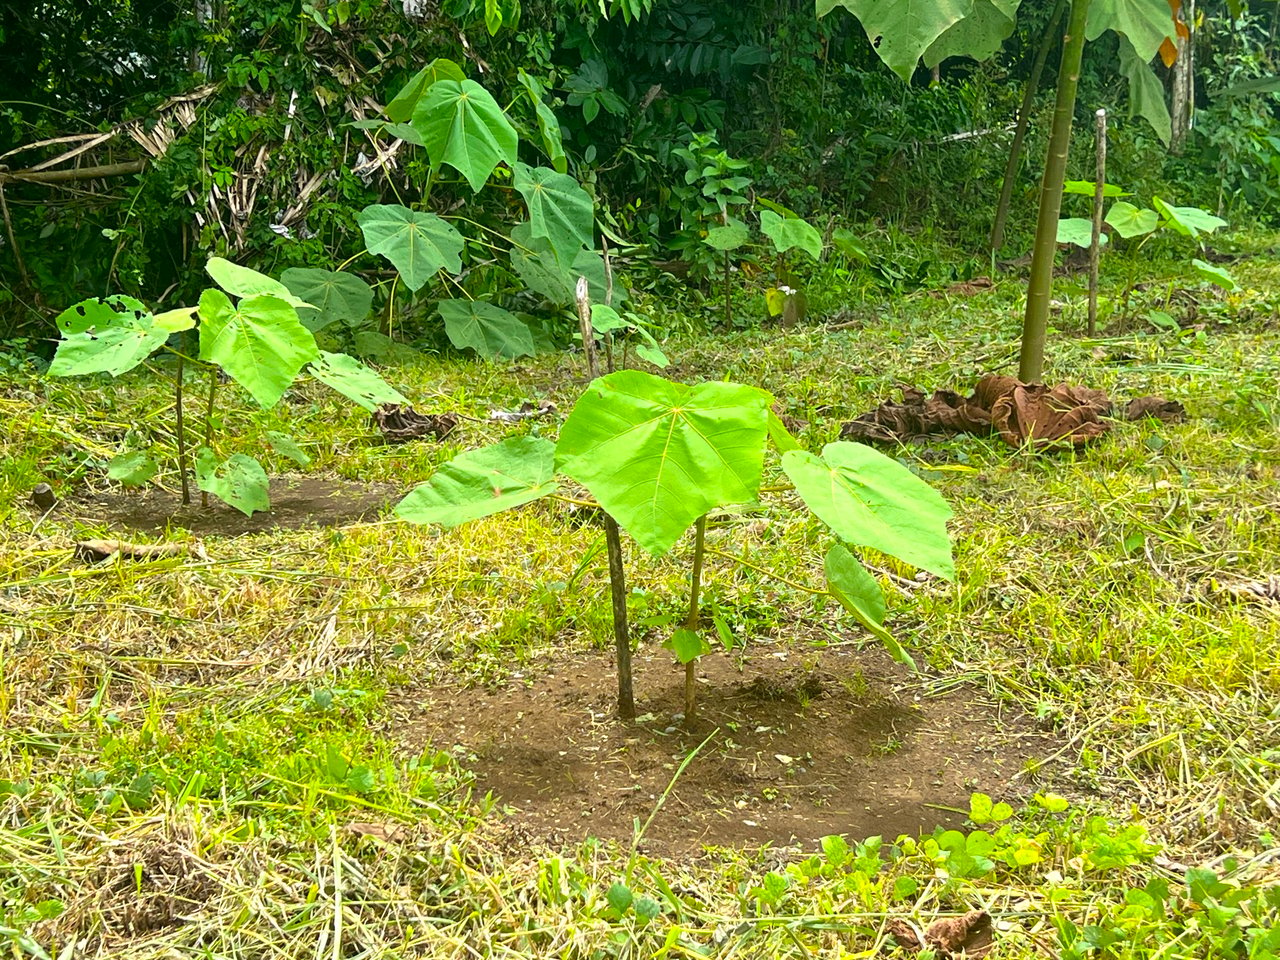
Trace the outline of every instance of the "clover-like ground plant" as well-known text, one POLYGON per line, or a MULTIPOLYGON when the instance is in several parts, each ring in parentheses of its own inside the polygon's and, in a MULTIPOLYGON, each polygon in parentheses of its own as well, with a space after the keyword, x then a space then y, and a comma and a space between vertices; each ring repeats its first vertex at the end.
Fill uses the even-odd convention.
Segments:
POLYGON ((699 614, 699 593, 706 560, 713 557, 761 569, 731 553, 706 546, 706 516, 726 506, 759 503, 767 447, 771 438, 796 494, 833 535, 824 560, 825 588, 806 588, 832 596, 859 623, 885 644, 894 657, 914 668, 913 660, 884 627, 886 603, 880 584, 854 554, 854 548, 867 548, 951 580, 955 571, 946 523, 952 512, 940 495, 903 465, 860 443, 831 442, 818 455, 801 449, 771 410, 773 396, 760 388, 725 381, 683 385, 642 371, 623 370, 595 379, 573 407, 556 441, 524 435, 454 457, 398 504, 397 516, 412 522, 450 527, 557 494, 560 475, 580 484, 640 547, 655 557, 667 554, 693 526, 695 530, 688 617, 666 642, 686 672, 686 722, 694 715, 694 663, 709 650, 699 614))

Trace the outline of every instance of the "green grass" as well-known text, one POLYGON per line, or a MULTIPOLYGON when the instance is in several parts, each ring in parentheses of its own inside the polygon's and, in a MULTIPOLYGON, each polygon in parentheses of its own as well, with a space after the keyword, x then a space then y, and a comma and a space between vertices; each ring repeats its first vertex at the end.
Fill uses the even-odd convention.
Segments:
MULTIPOLYGON (((1237 602, 1223 586, 1280 572, 1280 354, 1273 345, 1280 264, 1255 259, 1236 267, 1247 292, 1196 306, 1204 331, 1170 335, 1138 322, 1120 336, 1055 335, 1047 377, 1106 388, 1121 399, 1154 391, 1187 404, 1184 425, 1124 424, 1084 451, 1015 451, 990 438, 966 437, 898 451, 954 504, 959 583, 892 589, 913 572, 882 560, 894 629, 929 672, 915 687, 924 697, 959 681, 1037 716, 1058 730, 1068 811, 1029 802, 1002 828, 886 844, 883 868, 872 851, 710 851, 700 859, 655 861, 594 841, 548 850, 474 791, 464 757, 405 751, 392 704, 419 685, 490 683, 539 666, 554 651, 609 648, 603 554, 579 571, 600 533, 548 501, 444 533, 381 521, 205 541, 210 558, 86 566, 70 557, 71 541, 103 528, 32 513, 25 494, 45 479, 63 496, 108 488, 101 464, 120 450, 170 442, 171 402, 164 379, 142 372, 119 381, 57 382, 18 372, 0 382, 0 825, 0 941, 19 956, 180 957, 873 957, 891 915, 927 920, 981 906, 997 917, 1000 957, 1087 956, 1070 945, 1120 938, 1108 957, 1276 956, 1275 922, 1280 781, 1280 607, 1237 602), (1231 888, 1214 888, 1177 865, 1213 867, 1231 888)), ((666 345, 682 380, 727 377, 770 388, 791 414, 810 421, 801 440, 815 449, 901 382, 958 389, 1016 362, 1019 283, 966 299, 916 294, 865 312, 865 326, 829 333, 819 327, 679 339, 666 345)), ((521 429, 485 421, 489 409, 549 398, 567 412, 584 382, 579 359, 558 354, 508 367, 436 359, 384 371, 424 411, 474 416, 445 444, 375 445, 365 415, 310 383, 271 413, 230 405, 221 453, 266 451, 265 432, 286 423, 313 460, 307 472, 406 487, 451 455, 521 429)), ((748 634, 783 644, 838 628, 806 593, 713 558, 707 567, 707 599, 748 634)), ((711 525, 708 543, 802 584, 820 583, 820 535, 780 494, 769 512, 727 515, 711 525)), ((628 552, 637 613, 679 607, 688 545, 661 561, 628 552)), ((1071 280, 1059 285, 1064 328, 1080 325, 1080 294, 1071 280)), ((1031 769, 1008 789, 1013 802, 1035 782, 1031 769)), ((838 289, 820 299, 835 314, 838 289)))

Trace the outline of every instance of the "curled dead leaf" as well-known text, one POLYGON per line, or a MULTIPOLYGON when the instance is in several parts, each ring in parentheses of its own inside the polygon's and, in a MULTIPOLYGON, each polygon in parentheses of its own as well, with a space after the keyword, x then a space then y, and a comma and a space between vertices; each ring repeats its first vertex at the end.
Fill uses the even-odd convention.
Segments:
POLYGON ((918 954, 927 949, 943 960, 980 960, 990 952, 993 944, 993 935, 991 917, 984 910, 973 910, 961 916, 940 918, 931 923, 921 935, 915 926, 903 918, 893 918, 886 924, 886 932, 893 936, 899 947, 911 954, 918 954))
POLYGON ((112 539, 95 539, 77 542, 75 546, 75 553, 78 558, 86 562, 98 562, 113 556, 136 560, 153 560, 167 557, 188 555, 203 562, 209 559, 202 542, 149 544, 141 544, 112 539))
POLYGON ((453 414, 422 415, 406 404, 383 404, 372 413, 372 420, 389 443, 402 443, 429 436, 441 441, 458 426, 459 418, 453 414))

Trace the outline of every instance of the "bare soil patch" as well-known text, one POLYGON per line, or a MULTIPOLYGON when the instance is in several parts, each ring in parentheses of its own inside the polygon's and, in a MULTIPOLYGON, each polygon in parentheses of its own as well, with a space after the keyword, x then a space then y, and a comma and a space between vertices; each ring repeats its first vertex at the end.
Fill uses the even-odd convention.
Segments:
POLYGON ((58 508, 76 517, 126 531, 160 533, 173 528, 182 528, 199 535, 232 536, 282 529, 336 526, 374 517, 397 496, 399 490, 387 484, 367 484, 343 480, 295 476, 272 477, 270 487, 271 509, 248 517, 211 497, 208 508, 200 506, 199 491, 193 491, 193 504, 183 505, 176 493, 153 488, 117 491, 83 496, 58 508))
POLYGON ((1050 756, 1056 743, 1024 716, 985 701, 963 686, 934 697, 918 697, 901 685, 908 674, 881 651, 831 647, 814 650, 752 650, 746 656, 706 658, 701 673, 699 714, 687 728, 675 719, 682 708, 682 673, 664 652, 637 656, 635 666, 639 723, 623 725, 612 716, 615 679, 610 657, 596 654, 554 661, 537 679, 517 679, 499 690, 425 689, 401 697, 393 711, 401 739, 411 746, 453 750, 476 777, 478 791, 490 791, 516 811, 512 819, 523 834, 552 843, 573 842, 591 836, 630 841, 634 819, 646 820, 685 756, 711 733, 715 735, 682 774, 646 836, 642 849, 667 855, 696 854, 702 845, 751 846, 808 842, 829 834, 897 836, 959 823, 974 790, 1002 797, 1026 791, 1026 782, 1011 788, 1009 780, 1027 761, 1050 756))

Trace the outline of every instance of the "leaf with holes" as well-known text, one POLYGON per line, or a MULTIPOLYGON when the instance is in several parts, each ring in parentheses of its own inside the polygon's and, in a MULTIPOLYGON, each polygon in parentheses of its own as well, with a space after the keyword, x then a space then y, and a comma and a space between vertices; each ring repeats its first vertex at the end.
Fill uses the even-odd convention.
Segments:
POLYGON ((1111 226, 1121 237, 1126 239, 1151 233, 1158 226, 1159 216, 1154 210, 1139 208, 1125 201, 1118 201, 1109 208, 1104 222, 1111 226))
POLYGON ((77 376, 100 373, 118 376, 138 366, 166 342, 170 331, 156 326, 152 315, 141 302, 127 297, 116 296, 84 301, 62 312, 55 322, 63 335, 47 373, 52 376, 77 376))
POLYGON ((1153 205, 1166 221, 1166 225, 1178 233, 1196 239, 1203 233, 1208 234, 1228 225, 1226 221, 1200 208, 1174 206, 1157 197, 1153 197, 1153 205))
POLYGON ((400 518, 416 524, 439 524, 447 528, 513 508, 554 493, 558 487, 554 479, 555 444, 544 438, 525 436, 506 440, 492 446, 464 453, 443 464, 430 479, 413 490, 396 508, 395 513, 400 518))
POLYGON ((917 670, 915 662, 883 625, 886 608, 884 594, 878 582, 843 544, 834 543, 825 557, 824 568, 830 592, 845 609, 865 628, 883 643, 894 659, 910 667, 913 671, 917 670))
POLYGON ((386 257, 398 270, 404 283, 412 291, 417 292, 442 268, 455 275, 461 271, 460 255, 464 245, 464 239, 453 226, 434 213, 414 211, 400 205, 375 204, 364 208, 356 218, 364 236, 367 248, 370 252, 386 257))
POLYGON ((592 246, 594 226, 594 203, 591 197, 574 178, 547 168, 532 168, 522 163, 516 163, 513 185, 525 200, 529 214, 530 235, 534 238, 545 238, 562 262, 571 260, 578 249, 592 246))
POLYGON ((444 322, 447 335, 454 346, 460 349, 470 348, 483 357, 490 358, 499 357, 508 359, 536 353, 536 349, 530 328, 515 315, 493 304, 481 301, 459 300, 440 301, 437 307, 444 322))
POLYGON ((411 119, 418 104, 433 84, 440 80, 462 81, 466 78, 463 69, 455 62, 445 58, 437 58, 410 78, 388 104, 385 110, 386 117, 395 123, 406 123, 411 119))
POLYGON ((214 495, 247 516, 256 512, 269 510, 270 506, 268 477, 258 461, 244 454, 235 454, 219 464, 215 454, 207 447, 200 447, 196 457, 196 478, 199 489, 214 495))
POLYGON ((314 337, 302 324, 293 305, 271 295, 258 294, 244 298, 235 306, 221 290, 210 288, 201 293, 199 310, 201 322, 199 330, 200 359, 218 364, 264 408, 272 407, 290 386, 305 365, 319 357, 314 337))
POLYGON ((784 218, 769 210, 762 210, 760 214, 761 231, 769 237, 778 253, 784 253, 790 249, 798 247, 808 253, 816 260, 821 258, 823 246, 822 237, 816 229, 806 221, 800 219, 784 218))
POLYGON ((282 273, 281 280, 293 294, 312 306, 299 309, 299 316, 306 328, 316 332, 336 322, 359 323, 367 316, 372 306, 373 289, 359 277, 345 272, 306 268, 289 268, 282 273))
POLYGON ((319 359, 312 362, 308 369, 310 374, 362 408, 371 412, 385 404, 408 404, 410 401, 390 385, 374 370, 347 354, 321 351, 319 359))
POLYGON ((141 320, 143 315, 150 313, 145 304, 134 298, 122 295, 113 295, 106 297, 97 297, 84 300, 62 311, 55 319, 55 324, 63 338, 69 334, 121 324, 130 316, 135 320, 141 320))
POLYGON ((442 79, 433 84, 415 107, 411 123, 420 134, 434 170, 446 163, 461 173, 475 192, 479 191, 501 161, 514 168, 517 157, 518 136, 506 114, 485 88, 475 81, 442 79))
POLYGON ((825 445, 821 458, 806 451, 792 451, 783 455, 782 467, 807 505, 839 538, 848 544, 872 548, 950 580, 956 575, 946 523, 953 511, 935 490, 900 463, 862 444, 840 441, 825 445))
POLYGON ((556 456, 558 470, 585 486, 648 553, 664 555, 696 519, 718 506, 754 501, 760 485, 770 395, 761 389, 717 381, 687 387, 641 371, 620 371, 594 380, 579 400, 561 430, 556 456))
POLYGON ((838 6, 844 7, 858 19, 880 58, 905 81, 909 82, 921 58, 929 47, 947 30, 972 12, 975 0, 852 0, 816 0, 816 13, 821 18, 838 6))
POLYGON ((206 264, 206 271, 222 290, 234 297, 244 298, 259 294, 267 294, 282 300, 296 308, 312 306, 293 294, 285 284, 257 271, 218 257, 211 257, 206 264))
POLYGON ((157 474, 158 466, 145 452, 137 451, 116 456, 109 461, 106 468, 108 477, 127 486, 137 486, 145 483, 157 474))

